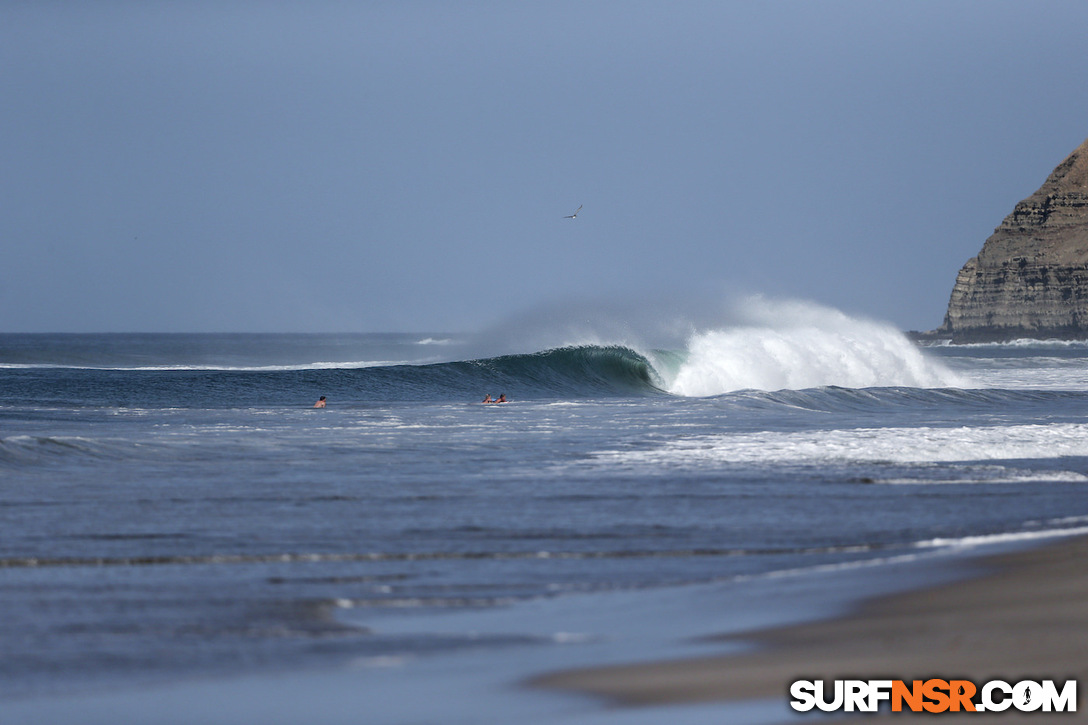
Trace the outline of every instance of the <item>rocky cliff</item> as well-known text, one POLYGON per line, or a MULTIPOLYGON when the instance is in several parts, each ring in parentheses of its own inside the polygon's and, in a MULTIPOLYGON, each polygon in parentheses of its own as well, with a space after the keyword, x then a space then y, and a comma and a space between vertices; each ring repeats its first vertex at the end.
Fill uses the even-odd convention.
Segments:
POLYGON ((935 332, 957 343, 1000 341, 1021 338, 1088 338, 1088 139, 1054 170, 1044 184, 1031 196, 1020 202, 986 241, 978 255, 967 262, 957 276, 943 325, 935 332))

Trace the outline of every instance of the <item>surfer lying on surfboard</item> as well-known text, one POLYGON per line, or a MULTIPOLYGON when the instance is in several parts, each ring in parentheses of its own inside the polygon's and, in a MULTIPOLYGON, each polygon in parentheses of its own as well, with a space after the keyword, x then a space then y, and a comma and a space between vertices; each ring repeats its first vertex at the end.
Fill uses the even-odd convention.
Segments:
POLYGON ((485 398, 482 402, 485 403, 503 403, 507 402, 506 397, 504 392, 496 399, 492 399, 490 394, 487 394, 485 398))

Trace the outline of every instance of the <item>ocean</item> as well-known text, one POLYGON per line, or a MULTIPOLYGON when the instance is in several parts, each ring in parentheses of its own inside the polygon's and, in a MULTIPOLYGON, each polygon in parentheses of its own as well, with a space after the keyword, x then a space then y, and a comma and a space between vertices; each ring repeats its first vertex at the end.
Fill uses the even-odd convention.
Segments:
POLYGON ((332 681, 369 702, 363 722, 644 722, 637 713, 523 687, 519 682, 548 669, 676 654, 698 633, 815 615, 870 591, 892 588, 911 578, 893 567, 915 561, 922 580, 951 555, 1088 530, 1088 343, 1027 341, 1001 345, 916 345, 889 325, 797 304, 736 324, 683 332, 684 343, 668 347, 627 339, 558 339, 526 349, 495 350, 495 340, 460 334, 2 334, 0 342, 0 696, 16 722, 35 722, 59 702, 75 703, 82 722, 207 722, 191 699, 165 713, 160 706, 179 682, 222 688, 216 708, 230 722, 291 722, 291 705, 270 713, 234 709, 264 678, 311 677, 290 702, 309 711, 306 722, 339 722, 341 715, 314 709, 332 681), (481 404, 487 394, 510 402, 481 404))

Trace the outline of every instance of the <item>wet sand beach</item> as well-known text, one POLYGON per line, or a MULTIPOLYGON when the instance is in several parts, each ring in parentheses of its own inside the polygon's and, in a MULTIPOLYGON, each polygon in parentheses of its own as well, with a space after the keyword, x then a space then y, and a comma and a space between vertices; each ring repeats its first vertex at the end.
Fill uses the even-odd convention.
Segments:
MULTIPOLYGON (((532 684, 601 696, 624 705, 650 705, 785 698, 790 684, 797 679, 897 679, 960 678, 974 681, 1040 679, 1088 681, 1088 538, 1077 539, 987 558, 979 562, 981 575, 965 580, 864 602, 851 616, 766 630, 728 638, 756 644, 751 652, 732 656, 715 656, 559 672, 539 677, 532 684)), ((1064 718, 1070 715, 1025 715, 1012 711, 999 715, 966 714, 974 722, 1064 718)), ((898 713, 884 716, 897 719, 911 715, 898 713)))

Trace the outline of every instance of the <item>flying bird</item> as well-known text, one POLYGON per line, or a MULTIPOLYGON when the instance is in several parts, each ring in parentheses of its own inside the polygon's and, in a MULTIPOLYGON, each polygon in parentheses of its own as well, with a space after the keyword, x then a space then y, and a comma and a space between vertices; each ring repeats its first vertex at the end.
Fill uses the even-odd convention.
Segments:
POLYGON ((566 216, 563 218, 570 219, 575 219, 580 211, 584 205, 580 205, 576 211, 571 215, 566 216))

